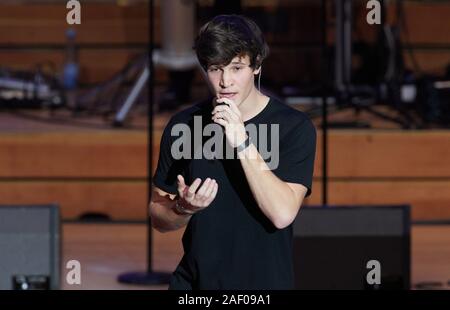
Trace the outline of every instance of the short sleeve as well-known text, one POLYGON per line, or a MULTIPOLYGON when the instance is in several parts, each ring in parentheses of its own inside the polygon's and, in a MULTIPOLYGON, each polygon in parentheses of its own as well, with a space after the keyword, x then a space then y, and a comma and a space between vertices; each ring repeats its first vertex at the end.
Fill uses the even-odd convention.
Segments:
POLYGON ((303 184, 308 190, 306 196, 310 195, 312 191, 312 185, 316 145, 316 131, 314 126, 309 119, 305 119, 301 124, 292 128, 280 142, 280 153, 279 166, 272 172, 285 182, 303 184))
POLYGON ((173 140, 171 135, 172 121, 169 121, 163 132, 160 143, 160 149, 158 162, 155 173, 153 177, 153 184, 159 188, 169 193, 173 194, 177 194, 177 174, 182 174, 182 168, 180 160, 174 159, 171 152, 171 148, 173 140))

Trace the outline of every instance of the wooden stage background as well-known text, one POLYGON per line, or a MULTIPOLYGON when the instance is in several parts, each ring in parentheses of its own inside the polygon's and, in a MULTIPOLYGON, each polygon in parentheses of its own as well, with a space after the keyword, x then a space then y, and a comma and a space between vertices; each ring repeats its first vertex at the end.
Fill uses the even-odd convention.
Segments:
MULTIPOLYGON (((71 126, 70 118, 63 124, 50 124, 5 113, 0 113, 0 204, 39 204, 54 202, 60 205, 64 219, 76 219, 87 213, 102 213, 114 220, 145 220, 147 197, 147 132, 141 126, 145 125, 145 118, 137 116, 131 129, 114 129, 97 118, 87 119, 84 123, 103 125, 102 129, 83 128, 71 126)), ((348 205, 375 205, 411 204, 413 221, 450 221, 450 130, 440 130, 406 131, 393 128, 389 129, 351 130, 331 130, 329 140, 329 203, 348 205)), ((321 164, 322 160, 320 130, 318 130, 318 141, 314 175, 313 193, 305 203, 311 205, 321 204, 321 164)), ((155 120, 153 154, 153 170, 157 164, 161 132, 172 113, 159 113, 155 120)), ((333 114, 333 119, 342 118, 351 111, 333 114)), ((363 113, 357 119, 371 118, 363 113)), ((40 114, 45 116, 46 112, 33 112, 40 114)))

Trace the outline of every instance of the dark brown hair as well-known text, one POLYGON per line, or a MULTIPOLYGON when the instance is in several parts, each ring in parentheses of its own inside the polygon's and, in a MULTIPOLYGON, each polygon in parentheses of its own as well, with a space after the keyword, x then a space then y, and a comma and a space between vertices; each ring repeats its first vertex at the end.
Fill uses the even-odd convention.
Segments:
POLYGON ((246 17, 239 15, 220 15, 215 17, 201 28, 195 42, 194 48, 201 66, 206 70, 211 65, 227 65, 237 56, 243 57, 248 55, 250 59, 250 66, 253 70, 259 68, 263 60, 269 55, 269 48, 259 27, 253 21, 246 17))

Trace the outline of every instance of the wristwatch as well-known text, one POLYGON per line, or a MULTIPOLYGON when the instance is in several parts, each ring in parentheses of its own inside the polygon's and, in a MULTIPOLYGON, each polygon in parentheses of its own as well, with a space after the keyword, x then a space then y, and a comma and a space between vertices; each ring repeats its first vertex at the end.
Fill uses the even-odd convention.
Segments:
POLYGON ((247 148, 251 143, 250 137, 248 135, 246 139, 246 140, 239 145, 235 148, 237 152, 238 153, 239 153, 247 148))
POLYGON ((176 200, 174 208, 175 213, 179 215, 191 215, 196 213, 182 206, 181 202, 180 204, 180 199, 179 196, 176 200))

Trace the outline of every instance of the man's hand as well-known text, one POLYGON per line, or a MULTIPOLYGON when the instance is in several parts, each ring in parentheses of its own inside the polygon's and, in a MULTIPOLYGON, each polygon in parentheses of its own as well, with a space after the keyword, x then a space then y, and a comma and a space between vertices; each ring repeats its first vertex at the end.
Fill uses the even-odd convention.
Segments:
POLYGON ((212 120, 220 125, 224 126, 226 138, 229 144, 234 148, 238 146, 246 140, 246 132, 244 124, 241 117, 241 113, 235 103, 231 99, 225 98, 221 98, 216 100, 217 104, 212 112, 212 120), (226 104, 219 104, 224 102, 226 104))
POLYGON ((193 183, 189 186, 186 185, 183 176, 179 175, 177 177, 178 189, 178 193, 180 198, 180 202, 183 208, 187 209, 193 212, 197 212, 209 206, 216 196, 218 190, 218 186, 217 182, 213 179, 208 178, 205 180, 200 188, 199 187, 202 181, 200 178, 196 178, 193 183))

